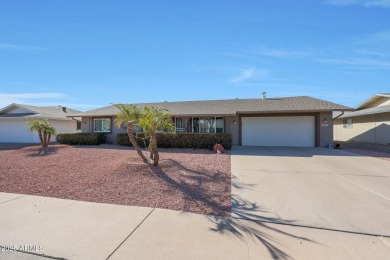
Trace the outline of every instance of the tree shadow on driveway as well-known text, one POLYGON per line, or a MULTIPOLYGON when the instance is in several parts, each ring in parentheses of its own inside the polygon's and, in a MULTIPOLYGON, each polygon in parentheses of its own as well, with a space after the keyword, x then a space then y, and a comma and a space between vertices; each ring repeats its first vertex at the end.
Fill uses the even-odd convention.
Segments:
MULTIPOLYGON (((243 243, 247 243, 248 236, 258 242, 265 247, 273 259, 292 259, 287 253, 281 249, 276 238, 270 234, 273 233, 304 241, 315 242, 309 239, 291 234, 269 224, 271 223, 278 224, 292 224, 294 221, 277 218, 263 217, 266 210, 257 205, 234 194, 231 198, 231 208, 220 204, 215 199, 214 195, 206 191, 204 185, 191 184, 185 181, 172 178, 164 170, 159 167, 154 167, 149 165, 149 167, 154 174, 169 184, 172 188, 180 190, 185 198, 190 201, 197 201, 205 204, 212 208, 216 212, 224 212, 228 209, 235 217, 224 215, 226 214, 216 215, 206 215, 206 217, 212 224, 210 231, 226 235, 232 235, 237 238, 243 243)), ((216 172, 211 173, 200 169, 195 170, 187 168, 176 161, 169 159, 170 164, 183 170, 192 173, 190 178, 199 182, 206 182, 217 178, 221 178, 220 174, 216 172)), ((233 180, 232 187, 243 189, 251 189, 253 185, 245 185, 233 180)))

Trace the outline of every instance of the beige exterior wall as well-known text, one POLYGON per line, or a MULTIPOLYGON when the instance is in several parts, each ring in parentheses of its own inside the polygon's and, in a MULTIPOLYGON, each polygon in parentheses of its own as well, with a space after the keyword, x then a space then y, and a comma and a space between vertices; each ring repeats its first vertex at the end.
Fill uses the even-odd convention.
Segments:
POLYGON ((48 121, 50 124, 56 128, 56 132, 59 133, 72 133, 81 132, 81 130, 77 130, 77 121, 73 120, 53 120, 49 119, 48 121))
POLYGON ((386 97, 383 97, 379 98, 379 99, 369 103, 362 108, 363 109, 375 107, 382 106, 390 105, 390 98, 386 97))
MULTIPOLYGON (((72 120, 50 120, 49 118, 48 122, 53 126, 56 128, 56 132, 59 133, 74 133, 81 132, 81 130, 77 130, 77 121, 72 120)), ((51 137, 51 142, 57 141, 56 140, 56 135, 55 135, 51 137)))
POLYGON ((352 141, 372 143, 390 144, 390 113, 383 113, 381 114, 369 115, 365 116, 351 117, 353 122, 352 128, 343 128, 343 119, 336 119, 334 122, 334 132, 335 134, 334 139, 338 141, 352 141))

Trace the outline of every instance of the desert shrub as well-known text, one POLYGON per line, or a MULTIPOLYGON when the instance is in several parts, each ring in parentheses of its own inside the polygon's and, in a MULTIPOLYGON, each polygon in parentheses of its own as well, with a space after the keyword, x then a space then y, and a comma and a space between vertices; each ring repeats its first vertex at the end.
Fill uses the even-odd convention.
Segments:
POLYGON ((106 135, 103 133, 60 133, 62 134, 58 134, 56 138, 57 142, 58 142, 62 144, 79 145, 99 145, 106 142, 106 135))
MULTIPOLYGON (((207 148, 212 149, 215 144, 218 143, 222 145, 226 149, 230 149, 232 145, 232 138, 231 134, 219 134, 197 133, 157 133, 157 144, 159 148, 207 148)), ((117 135, 116 140, 117 144, 125 146, 131 146, 127 133, 121 133, 117 135)), ((137 137, 137 142, 139 146, 143 147, 145 146, 143 140, 137 137)), ((145 135, 142 133, 138 133, 137 136, 142 137, 145 135)), ((148 145, 148 141, 146 140, 146 145, 148 145)))

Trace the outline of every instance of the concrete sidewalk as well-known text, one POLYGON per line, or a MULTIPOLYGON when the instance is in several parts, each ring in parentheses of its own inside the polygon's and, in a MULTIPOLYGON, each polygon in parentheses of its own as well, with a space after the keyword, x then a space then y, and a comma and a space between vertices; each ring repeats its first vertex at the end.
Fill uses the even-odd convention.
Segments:
POLYGON ((67 200, 27 195, 0 193, 0 245, 30 245, 43 246, 43 251, 33 251, 34 255, 24 252, 0 252, 0 259, 40 259, 46 256, 62 259, 217 259, 252 259, 283 258, 306 259, 310 258, 321 259, 386 259, 390 254, 390 238, 386 238, 325 230, 242 220, 224 217, 217 217, 159 209, 114 205, 67 200))

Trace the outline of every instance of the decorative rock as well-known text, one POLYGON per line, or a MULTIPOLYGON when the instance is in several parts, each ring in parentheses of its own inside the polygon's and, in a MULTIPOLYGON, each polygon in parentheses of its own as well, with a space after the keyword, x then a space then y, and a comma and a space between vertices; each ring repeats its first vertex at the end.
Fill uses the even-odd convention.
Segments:
POLYGON ((214 152, 219 153, 224 153, 225 151, 224 147, 220 144, 215 144, 214 149, 213 147, 214 152))

